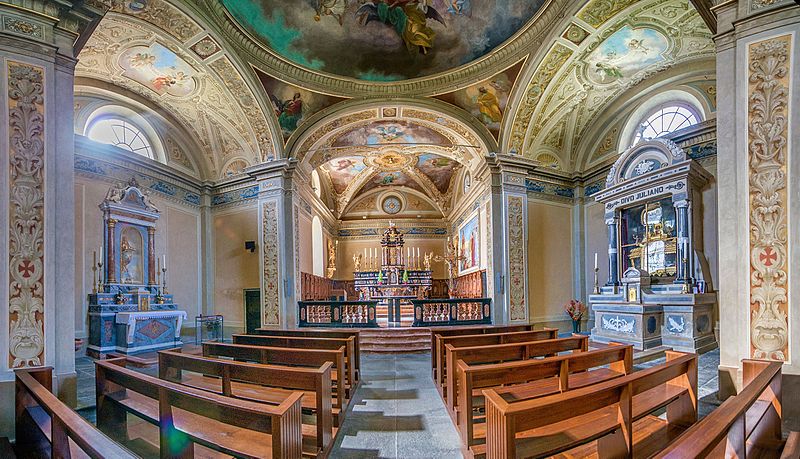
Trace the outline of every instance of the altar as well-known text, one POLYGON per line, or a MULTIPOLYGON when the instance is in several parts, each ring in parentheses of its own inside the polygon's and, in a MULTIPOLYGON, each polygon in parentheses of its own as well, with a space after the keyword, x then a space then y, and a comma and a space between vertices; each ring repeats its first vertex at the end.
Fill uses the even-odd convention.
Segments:
POLYGON ((186 312, 178 309, 167 289, 166 257, 156 258, 155 237, 159 211, 150 201, 146 193, 140 189, 133 178, 128 184, 112 187, 100 207, 103 213, 104 243, 94 254, 92 270, 93 280, 92 292, 88 294, 89 336, 87 354, 96 358, 104 358, 110 353, 132 354, 175 347, 182 345, 180 335, 183 322, 187 317, 186 312))
POLYGON ((369 253, 365 250, 364 258, 359 254, 354 256, 356 268, 354 275, 354 284, 360 300, 378 300, 380 304, 387 308, 388 322, 401 322, 401 310, 405 305, 412 315, 411 299, 423 299, 429 297, 432 284, 432 273, 430 269, 430 257, 426 258, 423 267, 420 258, 419 250, 415 253, 405 246, 403 234, 399 232, 394 224, 390 223, 389 228, 385 230, 381 239, 379 252, 369 253))

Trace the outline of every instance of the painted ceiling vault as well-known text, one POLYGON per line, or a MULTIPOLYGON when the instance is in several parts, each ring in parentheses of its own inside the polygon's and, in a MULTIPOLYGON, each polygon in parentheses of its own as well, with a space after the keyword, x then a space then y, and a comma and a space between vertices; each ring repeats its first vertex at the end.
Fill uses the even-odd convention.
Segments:
POLYGON ((367 81, 384 82, 403 80, 445 72, 477 60, 491 52, 518 32, 540 10, 544 0, 293 0, 222 0, 224 5, 242 28, 283 59, 309 70, 367 81))

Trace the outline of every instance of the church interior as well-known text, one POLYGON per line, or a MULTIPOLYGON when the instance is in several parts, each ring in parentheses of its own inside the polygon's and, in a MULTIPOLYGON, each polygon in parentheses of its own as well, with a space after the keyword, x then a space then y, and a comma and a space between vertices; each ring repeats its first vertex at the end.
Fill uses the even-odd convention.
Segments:
POLYGON ((0 354, 0 457, 123 458, 263 457, 267 458, 746 457, 800 458, 800 342, 790 331, 800 328, 800 112, 800 0, 0 0, 0 165, 0 354))

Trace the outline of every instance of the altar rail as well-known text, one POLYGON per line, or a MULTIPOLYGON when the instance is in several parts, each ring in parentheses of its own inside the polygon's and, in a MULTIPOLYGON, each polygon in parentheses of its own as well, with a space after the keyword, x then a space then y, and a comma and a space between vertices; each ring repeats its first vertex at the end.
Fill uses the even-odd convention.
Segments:
POLYGON ((376 319, 376 311, 377 301, 298 301, 299 327, 317 327, 321 326, 332 327, 378 327, 376 319))
POLYGON ((453 299, 435 299, 411 300, 414 307, 414 319, 413 326, 469 325, 474 324, 491 324, 491 298, 455 298, 453 299))
POLYGON ((459 276, 453 279, 454 289, 453 287, 452 297, 457 298, 483 298, 485 294, 486 274, 486 270, 481 270, 459 276))

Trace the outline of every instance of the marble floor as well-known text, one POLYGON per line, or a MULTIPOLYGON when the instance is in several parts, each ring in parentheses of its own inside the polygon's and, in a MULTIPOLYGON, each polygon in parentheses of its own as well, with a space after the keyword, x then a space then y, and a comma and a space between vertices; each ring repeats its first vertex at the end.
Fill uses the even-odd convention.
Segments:
MULTIPOLYGON (((331 458, 461 458, 459 437, 430 376, 430 357, 428 353, 404 354, 362 354, 362 383, 355 393, 331 454, 331 458)), ((699 413, 702 418, 719 405, 716 396, 718 385, 717 367, 719 363, 719 350, 701 355, 698 366, 699 413)), ((77 360, 80 414, 94 423, 94 366, 91 359, 81 356, 77 360)), ((647 368, 665 360, 660 359, 636 365, 637 369, 647 368)))

